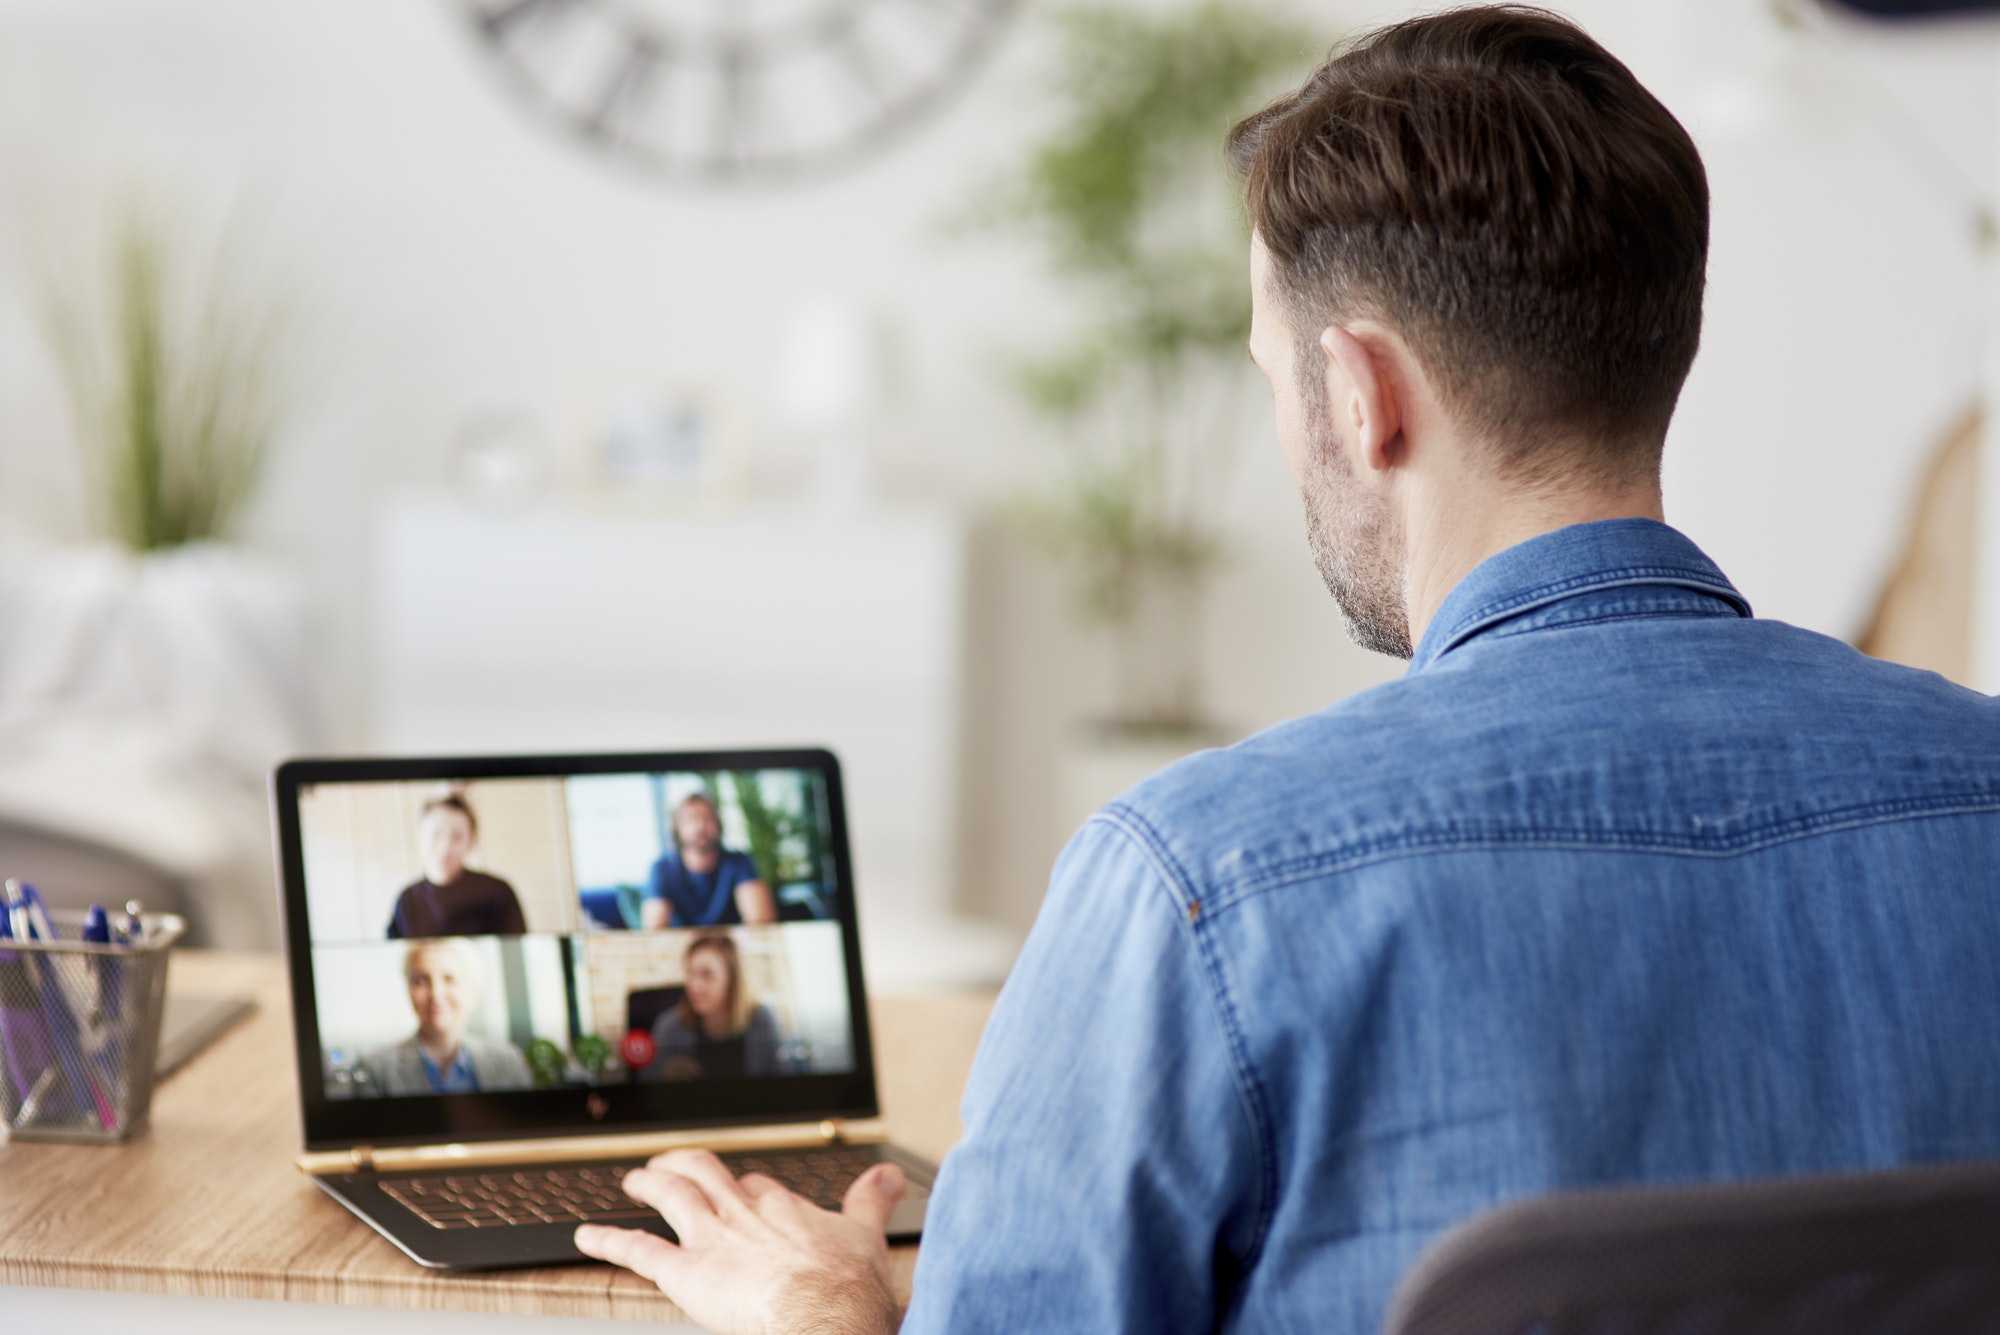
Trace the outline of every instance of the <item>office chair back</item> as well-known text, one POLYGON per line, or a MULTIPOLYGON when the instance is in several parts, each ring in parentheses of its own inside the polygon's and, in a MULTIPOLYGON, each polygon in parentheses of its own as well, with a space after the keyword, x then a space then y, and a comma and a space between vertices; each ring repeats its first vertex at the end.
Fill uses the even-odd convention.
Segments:
POLYGON ((2000 1335, 2000 1163, 1983 1162, 1859 1174, 1684 1187, 1593 1190, 1554 1195, 1500 1207, 1449 1231, 1424 1253, 1397 1287, 1384 1335, 1921 1335, 2000 1335))
POLYGON ((683 986, 676 985, 664 987, 631 990, 627 998, 627 1031, 635 1030, 650 1033, 659 1017, 667 1011, 679 1005, 684 993, 683 986))

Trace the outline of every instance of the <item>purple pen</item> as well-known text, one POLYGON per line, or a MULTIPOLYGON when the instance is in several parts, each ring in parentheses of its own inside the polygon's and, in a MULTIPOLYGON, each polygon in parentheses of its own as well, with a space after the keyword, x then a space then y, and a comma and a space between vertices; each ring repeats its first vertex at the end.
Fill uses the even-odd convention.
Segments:
MULTIPOLYGON (((37 991, 26 961, 18 951, 0 950, 0 1050, 4 1055, 11 1084, 21 1102, 16 1119, 24 1121, 42 1109, 59 1118, 74 1116, 74 1105, 33 1099, 37 1092, 48 1094, 59 1060, 46 1019, 38 1003, 37 991)), ((0 911, 0 938, 12 938, 11 914, 0 911)))

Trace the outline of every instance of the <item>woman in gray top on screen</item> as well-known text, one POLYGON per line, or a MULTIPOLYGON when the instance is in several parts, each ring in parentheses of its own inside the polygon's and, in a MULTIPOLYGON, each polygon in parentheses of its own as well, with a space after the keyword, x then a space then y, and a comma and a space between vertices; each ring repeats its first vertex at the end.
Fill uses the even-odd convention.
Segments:
POLYGON ((358 1066, 376 1094, 394 1096, 493 1091, 528 1088, 533 1080, 521 1052, 510 1042, 482 1039, 465 1032, 482 996, 482 970, 476 952, 464 940, 450 938, 415 942, 405 952, 404 973, 411 1007, 417 1018, 417 1030, 409 1039, 363 1058, 358 1066))
POLYGON ((641 1075, 646 1080, 677 1080, 773 1075, 790 1070, 774 1014, 755 999, 743 981, 737 944, 726 934, 705 933, 694 937, 685 950, 683 995, 680 1003, 659 1017, 652 1030, 657 1056, 641 1075))

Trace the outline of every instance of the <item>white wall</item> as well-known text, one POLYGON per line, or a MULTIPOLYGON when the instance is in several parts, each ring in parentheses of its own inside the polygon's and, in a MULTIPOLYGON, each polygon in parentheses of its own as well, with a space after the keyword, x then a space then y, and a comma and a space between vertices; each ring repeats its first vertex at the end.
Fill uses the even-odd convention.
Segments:
MULTIPOLYGON (((818 186, 738 192, 666 188, 598 162, 524 113, 489 75, 451 3, 370 0, 308 6, 255 0, 0 0, 0 493, 0 544, 71 535, 80 521, 65 466, 66 414, 29 320, 28 233, 64 229, 76 206, 136 180, 200 218, 247 202, 264 225, 256 246, 308 314, 294 427, 254 519, 257 543, 296 562, 320 601, 326 687, 340 739, 367 740, 365 581, 359 578, 371 506, 391 488, 445 481, 452 435, 472 413, 523 409, 559 431, 606 380, 636 377, 703 388, 758 418, 756 473, 767 488, 796 484, 804 456, 765 412, 787 318, 823 293, 855 303, 881 328, 893 373, 875 424, 880 470, 890 491, 985 501, 1046 464, 1036 430, 991 375, 997 350, 1022 346, 1063 319, 1062 298, 1017 247, 949 236, 939 222, 1022 143, 1042 115, 1040 41, 1025 24, 958 101, 878 160, 818 186)), ((1922 139, 1986 190, 1993 186, 1997 31, 1972 25, 1893 32, 1834 24, 1828 48, 1867 76, 1831 75, 1782 39, 1763 6, 1738 0, 1595 0, 1571 8, 1687 118, 1705 150, 1715 193, 1709 324, 1669 451, 1668 512, 1725 565, 1762 612, 1842 635, 1857 630, 1892 550, 1923 454, 1975 392, 1983 302, 1962 208, 1903 128, 1887 134, 1864 87, 1879 81, 1922 139)), ((975 544, 961 897, 991 915, 1024 922, 1054 849, 1048 795, 1057 740, 1104 697, 1100 652, 1065 619, 1059 573, 990 526, 975 544)), ((1234 498, 1240 554, 1210 604, 1217 707, 1245 729, 1314 707, 1396 670, 1348 648, 1312 573, 1263 413, 1234 498)), ((1404 8, 1302 0, 1294 8, 1332 33, 1404 8)))
MULTIPOLYGON (((2000 459, 2000 413, 1988 412, 1984 418, 1978 484, 1981 493, 1977 507, 1978 523, 1973 590, 1974 601, 1973 685, 1989 693, 2000 693, 2000 467, 1993 462, 2000 459)), ((1989 339, 1983 380, 1988 404, 2000 402, 2000 335, 1989 339)), ((2000 273, 1989 258, 1986 293, 1994 330, 2000 331, 2000 273)))
POLYGON ((1860 632, 1903 533, 1925 459, 1976 397, 1986 318, 1972 210, 1994 187, 1994 66, 2000 59, 2000 22, 1919 28, 1826 22, 1819 40, 1786 42, 1758 5, 1709 4, 1683 29, 1666 95, 1695 131, 1709 166, 1715 204, 1705 342, 1668 443, 1667 509, 1738 581, 1759 611, 1843 637, 1860 632))

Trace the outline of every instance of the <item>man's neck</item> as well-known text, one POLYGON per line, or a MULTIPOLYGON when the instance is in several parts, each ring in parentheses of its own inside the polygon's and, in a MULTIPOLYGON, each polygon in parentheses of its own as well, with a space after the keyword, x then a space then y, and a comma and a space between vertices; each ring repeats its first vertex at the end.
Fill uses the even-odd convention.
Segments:
POLYGON ((1618 518, 1642 518, 1665 521, 1658 479, 1649 477, 1625 485, 1525 486, 1507 487, 1488 480, 1466 481, 1462 473, 1438 486, 1413 486, 1405 511, 1406 601, 1412 646, 1420 642, 1441 604, 1462 579, 1487 558, 1533 537, 1575 524, 1618 518))

